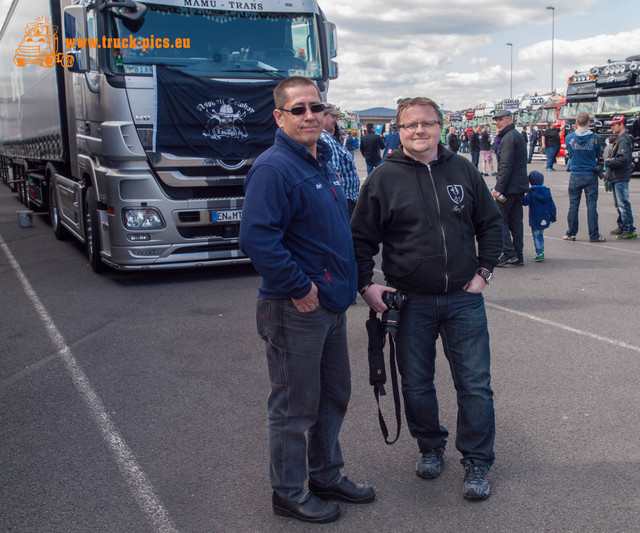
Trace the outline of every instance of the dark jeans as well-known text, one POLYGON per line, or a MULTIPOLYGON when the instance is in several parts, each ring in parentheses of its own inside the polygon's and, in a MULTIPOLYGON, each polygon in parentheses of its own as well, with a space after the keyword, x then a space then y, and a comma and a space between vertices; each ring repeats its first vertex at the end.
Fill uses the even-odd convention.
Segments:
POLYGON ((529 149, 528 163, 531 163, 534 152, 535 152, 536 144, 530 142, 529 149))
POLYGON ((519 194, 513 194, 505 195, 506 201, 503 203, 497 203, 503 218, 503 252, 508 256, 516 255, 521 257, 523 254, 524 241, 523 240, 523 205, 522 207, 523 193, 519 194))
POLYGON ((271 486, 278 495, 292 501, 301 501, 306 497, 307 463, 309 479, 320 486, 328 486, 340 480, 343 459, 338 438, 349 400, 351 388, 345 314, 328 311, 321 306, 309 313, 300 313, 290 300, 257 300, 257 322, 258 332, 265 342, 271 389, 268 401, 268 412, 271 486))
POLYGON ((545 148, 546 162, 546 166, 547 170, 549 169, 553 169, 553 165, 555 164, 557 156, 560 150, 560 146, 549 147, 545 148))
POLYGON ((471 156, 471 160, 473 165, 477 168, 479 167, 479 162, 480 152, 478 151, 472 151, 470 152, 471 156))
POLYGON ((581 175, 571 174, 569 181, 569 208, 567 216, 568 226, 567 234, 573 236, 577 234, 579 229, 578 214, 582 191, 584 190, 586 204, 589 236, 590 239, 597 239, 599 236, 598 215, 597 211, 598 189, 598 179, 595 174, 581 175))
POLYGON ((412 436, 416 438, 421 453, 431 450, 445 447, 448 431, 440 425, 438 404, 434 382, 436 349, 436 339, 441 337, 445 355, 448 361, 457 395, 458 414, 457 419, 456 447, 465 459, 476 459, 491 466, 495 457, 493 448, 495 431, 493 393, 490 384, 490 358, 489 337, 483 296, 460 290, 455 292, 435 295, 411 293, 401 313, 400 324, 397 336, 397 353, 398 365, 402 378, 402 388, 407 422, 412 436))

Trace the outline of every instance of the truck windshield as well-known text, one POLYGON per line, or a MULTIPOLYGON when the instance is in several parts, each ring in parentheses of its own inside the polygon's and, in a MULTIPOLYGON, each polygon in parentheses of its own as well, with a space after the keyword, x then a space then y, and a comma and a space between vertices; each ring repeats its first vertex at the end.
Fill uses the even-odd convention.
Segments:
POLYGON ((113 72, 129 75, 151 75, 154 63, 174 66, 193 75, 212 76, 226 78, 252 78, 256 79, 279 78, 297 75, 318 79, 323 78, 317 24, 313 14, 270 13, 218 11, 190 8, 147 4, 148 9, 142 27, 134 32, 127 29, 121 20, 109 15, 107 32, 110 68, 113 72))
POLYGON ((621 95, 598 97, 598 114, 607 114, 628 113, 630 114, 640 112, 640 94, 629 94, 625 95, 621 95))
POLYGON ((578 113, 582 112, 586 112, 592 117, 595 115, 597 107, 597 101, 593 101, 583 102, 568 102, 562 107, 558 119, 573 119, 577 117, 578 113))
POLYGON ((539 113, 538 123, 555 123, 556 121, 558 111, 556 106, 551 108, 540 108, 539 113))

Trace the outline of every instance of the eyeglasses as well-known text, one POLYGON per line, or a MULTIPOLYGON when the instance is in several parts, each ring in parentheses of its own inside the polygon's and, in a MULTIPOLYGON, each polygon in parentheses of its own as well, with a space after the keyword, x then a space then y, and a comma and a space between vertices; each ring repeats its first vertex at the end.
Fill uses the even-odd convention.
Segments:
POLYGON ((398 125, 397 127, 405 129, 410 132, 417 130, 418 126, 422 126, 425 129, 432 128, 439 125, 439 121, 431 120, 432 121, 427 121, 407 123, 398 125))
POLYGON ((295 116, 304 115, 308 108, 313 114, 317 114, 323 112, 325 108, 324 104, 313 104, 307 107, 305 106, 297 106, 290 109, 278 108, 281 112, 282 111, 288 112, 295 116))

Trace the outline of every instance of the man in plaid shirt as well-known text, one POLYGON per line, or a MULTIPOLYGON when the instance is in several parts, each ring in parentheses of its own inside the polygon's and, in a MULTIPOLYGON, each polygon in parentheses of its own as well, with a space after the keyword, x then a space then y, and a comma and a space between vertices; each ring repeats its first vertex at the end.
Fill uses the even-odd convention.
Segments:
POLYGON ((347 199, 349 216, 351 217, 357 201, 360 187, 360 182, 355 163, 351 154, 336 138, 333 133, 336 129, 337 121, 341 114, 332 104, 324 103, 325 107, 324 112, 324 130, 319 138, 329 145, 332 151, 331 164, 333 168, 337 171, 341 179, 343 188, 347 199))

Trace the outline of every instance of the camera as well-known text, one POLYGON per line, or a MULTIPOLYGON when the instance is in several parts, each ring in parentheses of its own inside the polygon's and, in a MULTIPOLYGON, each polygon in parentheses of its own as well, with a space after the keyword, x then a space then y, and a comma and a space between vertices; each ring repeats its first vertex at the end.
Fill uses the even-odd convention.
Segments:
POLYGON ((382 300, 388 308, 383 312, 381 320, 382 326, 385 333, 388 332, 393 336, 395 336, 399 325, 400 317, 400 313, 408 298, 406 293, 399 291, 394 292, 386 291, 382 294, 382 300))

